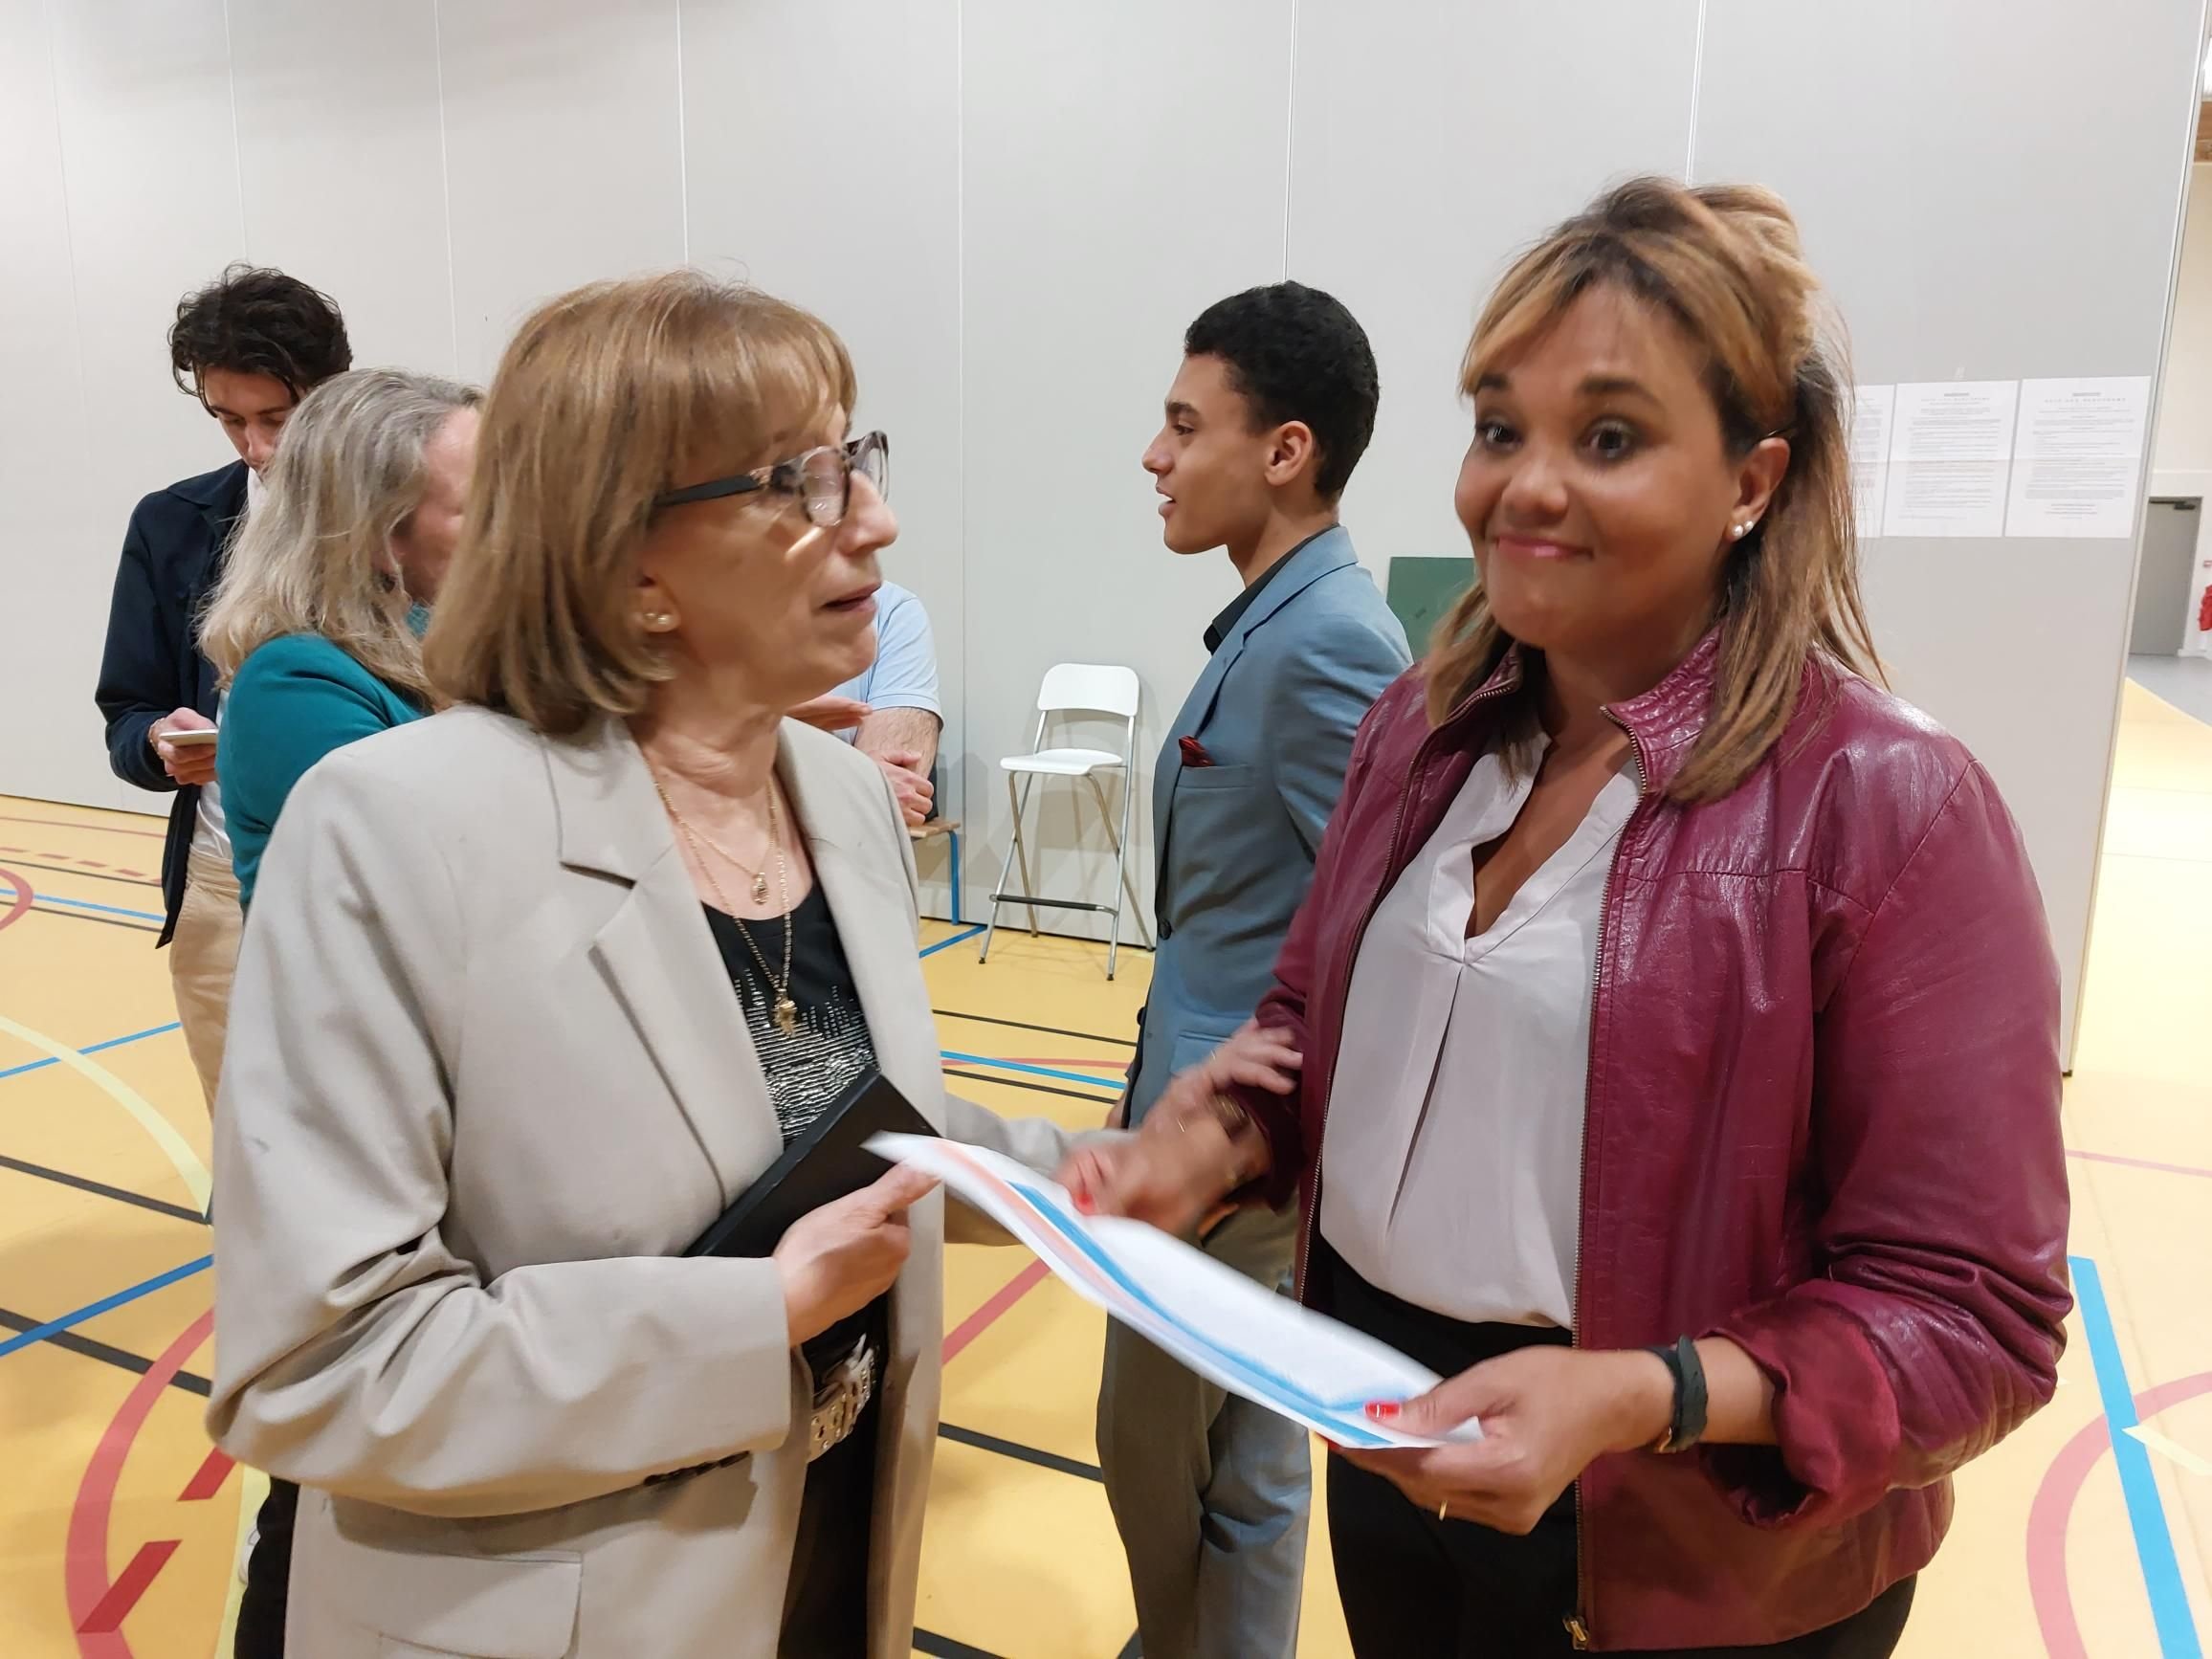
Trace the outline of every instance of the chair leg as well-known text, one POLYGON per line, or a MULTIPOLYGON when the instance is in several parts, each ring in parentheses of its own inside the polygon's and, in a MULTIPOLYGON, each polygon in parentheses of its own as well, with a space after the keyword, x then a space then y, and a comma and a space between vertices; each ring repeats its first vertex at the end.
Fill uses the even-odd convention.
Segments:
MULTIPOLYGON (((1025 895, 1034 895, 1034 885, 1027 859, 1026 844, 1022 835, 1022 822, 1033 780, 1032 776, 1024 776, 1017 799, 1013 778, 1008 776, 1009 800, 1013 802, 1014 834, 1011 850, 1016 857, 1022 879, 1022 890, 1025 895)), ((1030 937, 1038 937, 1041 932, 1035 904, 1029 904, 1028 909, 1030 937)))
MULTIPOLYGON (((979 963, 986 962, 993 941, 1004 892, 1013 865, 1015 850, 1020 844, 1020 818, 1018 803, 1015 809, 1013 836, 1002 864, 1001 874, 993 889, 991 906, 983 944, 979 952, 979 963)), ((1008 778, 1009 799, 1013 797, 1013 783, 1010 773, 1008 778)))
POLYGON ((1115 979, 1117 965, 1118 934, 1122 918, 1121 903, 1125 891, 1134 906, 1135 896, 1126 868, 1126 825, 1117 830, 1102 788, 1095 775, 1090 778, 1092 789, 1117 858, 1117 900, 1111 921, 1107 977, 1110 982, 1115 979))
POLYGON ((962 852, 959 830, 947 830, 947 838, 951 862, 949 877, 952 917, 953 925, 957 928, 965 924, 962 901, 962 852))
MULTIPOLYGON (((1121 869, 1121 894, 1126 896, 1139 932, 1139 937, 1145 949, 1156 949, 1156 942, 1142 904, 1134 884, 1134 877, 1123 862, 1121 869)), ((1120 846, 1125 849, 1130 834, 1129 808, 1133 786, 1125 775, 1123 811, 1120 831, 1120 846)))

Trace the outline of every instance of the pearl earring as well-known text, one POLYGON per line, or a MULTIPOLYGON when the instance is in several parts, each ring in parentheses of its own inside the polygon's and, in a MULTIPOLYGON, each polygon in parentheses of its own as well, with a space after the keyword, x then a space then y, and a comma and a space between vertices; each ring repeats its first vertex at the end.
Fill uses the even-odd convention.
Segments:
POLYGON ((644 613, 643 620, 648 630, 666 630, 673 625, 674 618, 671 612, 657 609, 644 613))
POLYGON ((1752 526, 1750 522, 1737 522, 1732 526, 1731 533, 1733 539, 1739 540, 1749 531, 1752 526))

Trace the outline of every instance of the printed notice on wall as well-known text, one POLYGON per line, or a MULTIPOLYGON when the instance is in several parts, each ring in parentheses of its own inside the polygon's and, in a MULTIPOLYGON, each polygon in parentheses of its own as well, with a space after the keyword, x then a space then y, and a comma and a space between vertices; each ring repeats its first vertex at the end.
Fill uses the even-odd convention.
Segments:
POLYGON ((1850 437, 1850 471, 1854 499, 1854 517, 1860 540, 1881 536, 1888 477, 1890 434, 1895 397, 1895 386, 1856 386, 1850 437))
POLYGON ((1901 384, 1895 387, 1882 534, 1892 537, 1997 537, 2002 534, 2019 382, 2015 381, 1901 384))
POLYGON ((2005 532, 2010 537, 2095 538, 2127 539, 2134 530, 2149 407, 2149 377, 2027 380, 2022 384, 2005 532))

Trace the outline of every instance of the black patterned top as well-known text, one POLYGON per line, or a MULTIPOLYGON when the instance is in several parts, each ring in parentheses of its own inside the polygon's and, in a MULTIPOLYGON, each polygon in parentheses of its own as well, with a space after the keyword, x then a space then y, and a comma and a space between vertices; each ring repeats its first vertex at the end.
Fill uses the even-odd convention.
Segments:
MULTIPOLYGON (((793 910, 789 995, 798 1007, 793 1029, 786 1034, 773 1020, 777 992, 760 959, 781 972, 785 925, 781 918, 741 923, 713 906, 703 907, 757 1051, 785 1143, 787 1147, 877 1063, 853 977, 823 889, 817 883, 793 910), (760 957, 747 944, 743 932, 749 932, 760 957)), ((878 1328, 888 1303, 882 1298, 803 1345, 817 1376, 873 1328, 878 1328)))
POLYGON ((741 923, 711 905, 706 913, 726 968, 731 975, 755 1049, 759 1054, 785 1146, 800 1136, 852 1085, 875 1067, 875 1054, 853 978, 823 890, 817 883, 792 911, 791 973, 788 993, 799 1010, 793 1030, 785 1034, 773 1019, 777 992, 760 959, 781 972, 784 943, 783 918, 741 923), (760 957, 748 946, 742 933, 749 933, 760 957))

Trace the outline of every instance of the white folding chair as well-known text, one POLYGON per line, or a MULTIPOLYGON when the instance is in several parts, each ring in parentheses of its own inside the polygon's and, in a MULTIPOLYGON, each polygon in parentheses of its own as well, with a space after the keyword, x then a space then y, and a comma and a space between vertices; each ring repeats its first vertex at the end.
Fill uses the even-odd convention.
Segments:
POLYGON ((1134 790, 1133 758, 1139 688, 1137 674, 1128 667, 1064 663, 1053 667, 1044 675, 1037 700, 1038 719, 1031 753, 1003 759, 1013 819, 1012 838, 991 896, 991 912, 978 962, 987 962, 1001 905, 1013 901, 1029 908, 1030 934, 1038 933, 1037 907, 1112 914, 1107 979, 1115 978, 1124 893, 1136 913, 1141 937, 1149 949, 1153 941, 1125 862, 1134 790), (1034 893, 1023 835, 1023 819, 1033 783, 1040 777, 1080 778, 1088 782, 1112 842, 1117 863, 1117 896, 1114 904, 1051 898, 1034 893), (1047 729, 1053 717, 1079 714, 1117 717, 1124 728, 1121 753, 1083 747, 1044 747, 1047 729), (1117 770, 1123 778, 1118 828, 1099 781, 1098 773, 1117 770), (1008 892, 1006 880, 1019 862, 1023 890, 1008 892))

